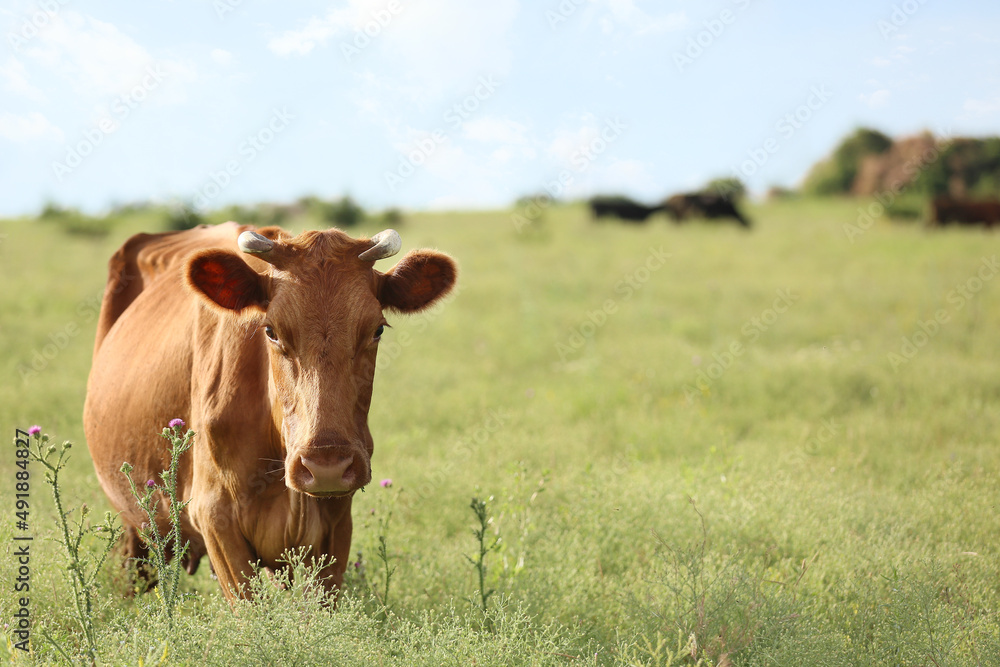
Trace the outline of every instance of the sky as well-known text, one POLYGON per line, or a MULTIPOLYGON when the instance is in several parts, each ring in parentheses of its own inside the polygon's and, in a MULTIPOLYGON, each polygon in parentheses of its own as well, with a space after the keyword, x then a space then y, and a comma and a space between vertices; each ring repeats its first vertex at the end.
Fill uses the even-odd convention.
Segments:
POLYGON ((307 194, 332 199, 348 194, 368 209, 459 209, 505 207, 521 196, 543 194, 569 199, 618 192, 650 203, 721 176, 739 176, 757 196, 773 185, 794 186, 841 138, 858 126, 874 127, 896 138, 928 129, 946 137, 1000 134, 1000 4, 994 0, 844 0, 836 3, 777 0, 644 1, 638 0, 342 0, 335 2, 256 0, 148 0, 141 2, 54 0, 0 2, 0 216, 32 214, 50 201, 96 213, 129 201, 187 202, 204 211, 235 203, 289 202, 307 194))

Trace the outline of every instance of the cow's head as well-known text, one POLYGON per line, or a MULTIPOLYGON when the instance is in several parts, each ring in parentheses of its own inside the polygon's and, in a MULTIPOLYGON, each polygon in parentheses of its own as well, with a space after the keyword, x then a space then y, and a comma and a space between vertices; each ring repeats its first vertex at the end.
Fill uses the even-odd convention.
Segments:
POLYGON ((378 345, 387 324, 382 311, 410 313, 425 309, 450 291, 458 273, 450 257, 430 250, 411 251, 386 274, 374 269, 374 261, 397 254, 402 244, 396 231, 387 230, 370 239, 356 240, 337 230, 306 232, 294 238, 276 227, 242 232, 237 243, 243 255, 218 249, 204 251, 190 258, 187 282, 214 308, 229 311, 247 322, 247 332, 268 350, 269 370, 268 389, 284 452, 285 483, 290 489, 321 497, 348 495, 370 482, 373 444, 367 421, 378 345))

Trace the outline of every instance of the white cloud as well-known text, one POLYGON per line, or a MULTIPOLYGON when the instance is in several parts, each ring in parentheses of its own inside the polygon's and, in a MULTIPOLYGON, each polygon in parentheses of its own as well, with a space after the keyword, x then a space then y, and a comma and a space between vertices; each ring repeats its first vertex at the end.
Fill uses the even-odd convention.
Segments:
POLYGON ((27 70, 22 62, 11 56, 0 68, 0 81, 2 81, 4 90, 13 94, 25 97, 34 101, 42 101, 45 97, 41 90, 31 84, 28 80, 27 70))
POLYGON ((339 21, 333 21, 327 18, 312 17, 302 29, 286 31, 268 41, 268 48, 277 55, 285 57, 295 54, 302 56, 312 51, 318 43, 324 43, 343 26, 339 21))
POLYGON ((426 168, 429 173, 449 182, 467 182, 475 179, 471 168, 474 162, 464 148, 452 141, 446 139, 443 143, 441 143, 427 161, 426 168))
POLYGON ((529 142, 526 134, 527 130, 525 126, 510 119, 492 116, 486 116, 465 122, 463 126, 463 137, 476 141, 487 143, 497 143, 517 145, 523 145, 529 142))
POLYGON ((508 33, 519 10, 519 0, 495 0, 489 3, 468 3, 460 0, 351 0, 346 7, 332 9, 322 16, 311 17, 300 29, 286 31, 268 41, 268 48, 279 56, 306 55, 335 37, 341 36, 343 44, 356 48, 355 35, 360 34, 361 47, 348 57, 337 52, 350 66, 360 68, 366 59, 375 59, 380 52, 393 63, 396 78, 402 83, 421 85, 432 96, 444 91, 459 92, 456 88, 467 85, 482 75, 500 75, 509 70, 513 55, 509 43, 508 33), (386 8, 391 5, 399 9, 394 13, 386 8))
POLYGON ((388 137, 393 140, 408 139, 402 129, 401 112, 399 103, 400 99, 415 102, 419 108, 426 99, 428 93, 422 86, 386 76, 380 76, 366 69, 356 76, 357 85, 345 93, 357 110, 360 119, 367 123, 372 123, 383 127, 388 137))
POLYGON ((38 140, 54 141, 56 142, 63 141, 64 135, 62 131, 51 123, 45 116, 38 112, 30 112, 25 115, 17 115, 5 112, 0 115, 0 137, 13 142, 23 143, 38 140))
POLYGON ((119 93, 135 84, 146 66, 151 64, 153 59, 147 51, 113 25, 68 9, 53 15, 51 24, 46 31, 38 36, 24 51, 30 58, 46 67, 71 79, 74 87, 80 92, 90 94, 96 93, 107 94, 119 93))
POLYGON ((646 190, 655 189, 660 186, 651 175, 649 171, 649 164, 640 160, 632 159, 622 159, 611 157, 608 162, 607 166, 597 165, 595 174, 603 186, 615 190, 646 190))
POLYGON ((217 47, 210 52, 210 56, 214 62, 222 66, 227 67, 233 63, 234 57, 231 52, 217 47))
POLYGON ((534 159, 537 154, 534 141, 528 134, 528 128, 521 124, 507 118, 489 116, 478 119, 471 120, 463 124, 462 138, 483 144, 500 144, 488 154, 488 160, 498 166, 507 164, 519 158, 534 159))
POLYGON ((405 12, 408 0, 349 0, 347 7, 333 7, 323 16, 310 17, 302 28, 295 30, 288 30, 269 40, 268 48, 277 55, 285 57, 295 54, 301 56, 308 54, 318 45, 325 44, 332 36, 367 29, 369 33, 375 33, 375 37, 394 20, 396 15, 405 12), (397 12, 390 10, 390 4, 394 7, 403 7, 397 12))
POLYGON ((903 44, 898 44, 885 56, 877 56, 872 59, 872 63, 879 67, 887 67, 896 64, 906 64, 910 62, 910 54, 917 52, 917 48, 903 44))
POLYGON ((638 35, 660 33, 682 29, 689 23, 685 11, 678 11, 655 17, 636 7, 633 0, 597 0, 597 4, 605 6, 614 20, 613 23, 606 18, 600 21, 603 32, 612 32, 614 24, 621 26, 638 35))
POLYGON ((572 171, 573 179, 567 186, 563 196, 570 198, 587 197, 599 192, 618 193, 662 192, 662 184, 656 182, 649 173, 649 163, 634 159, 623 159, 612 157, 605 157, 590 164, 585 171, 572 171))
POLYGON ((510 68, 513 52, 509 43, 509 31, 519 10, 519 0, 494 0, 489 3, 469 3, 462 0, 422 0, 411 5, 407 3, 399 17, 379 39, 392 59, 402 65, 402 75, 409 80, 416 80, 429 89, 435 91, 470 92, 460 90, 484 75, 503 76, 510 68))
POLYGON ((975 118, 1000 114, 1000 95, 991 100, 970 98, 965 100, 963 105, 964 117, 970 117, 975 118))
MULTIPOLYGON (((114 25, 68 9, 51 15, 48 27, 23 48, 26 66, 16 65, 2 68, 9 85, 20 85, 19 74, 27 81, 27 71, 31 77, 49 75, 68 82, 65 87, 71 90, 77 100, 91 104, 99 116, 114 101, 135 91, 150 93, 154 88, 157 103, 179 103, 186 100, 183 84, 198 80, 198 71, 193 62, 155 58, 144 48, 114 25)), ((39 96, 40 90, 22 89, 25 94, 39 96)))
POLYGON ((577 158, 585 148, 600 137, 600 122, 596 116, 588 113, 569 120, 569 126, 565 123, 557 129, 553 138, 546 148, 546 152, 563 166, 569 165, 577 158))
POLYGON ((859 99, 870 107, 873 108, 881 108, 888 105, 891 95, 890 91, 887 89, 879 89, 870 94, 863 93, 859 95, 859 99))

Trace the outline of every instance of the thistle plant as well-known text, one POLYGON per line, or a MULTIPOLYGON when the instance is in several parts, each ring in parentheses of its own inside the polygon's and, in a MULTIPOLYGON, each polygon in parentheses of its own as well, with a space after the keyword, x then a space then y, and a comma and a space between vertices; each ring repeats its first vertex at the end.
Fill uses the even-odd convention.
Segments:
POLYGON ((184 558, 189 548, 189 542, 181 543, 181 513, 190 501, 179 501, 177 493, 177 476, 180 456, 191 447, 196 432, 186 428, 182 419, 173 419, 161 434, 170 444, 170 463, 168 469, 160 474, 161 484, 151 479, 146 481, 141 492, 137 487, 131 475, 133 466, 126 462, 122 464, 121 471, 127 478, 132 494, 140 508, 149 519, 139 529, 139 537, 148 548, 149 556, 145 561, 156 571, 160 582, 157 594, 163 612, 172 627, 174 610, 178 600, 178 590, 184 558), (157 492, 169 500, 168 519, 170 528, 161 536, 156 519, 158 504, 157 492))
POLYGON ((497 532, 491 542, 488 537, 489 527, 493 522, 488 510, 488 503, 493 501, 493 495, 485 500, 474 497, 471 502, 470 506, 476 516, 478 523, 478 528, 474 528, 473 532, 478 544, 478 549, 475 557, 465 556, 478 573, 479 589, 479 600, 483 612, 487 612, 487 603, 490 596, 494 593, 495 589, 486 590, 485 582, 487 571, 486 558, 489 553, 500 548, 502 540, 497 532))
MULTIPOLYGON (((74 514, 74 509, 64 510, 59 483, 59 474, 66 466, 72 444, 67 441, 57 448, 55 444, 50 444, 48 434, 41 434, 41 427, 33 426, 28 430, 34 446, 28 448, 29 458, 41 464, 46 468, 45 481, 51 487, 57 513, 57 520, 61 536, 55 540, 65 548, 68 564, 64 572, 73 590, 74 612, 84 638, 84 651, 87 661, 92 665, 97 664, 98 652, 96 633, 94 626, 94 599, 95 581, 110 552, 122 533, 121 527, 116 524, 116 518, 106 511, 103 523, 94 526, 88 518, 90 511, 86 504, 81 505, 75 519, 70 516, 74 514), (95 559, 83 546, 84 538, 93 535, 103 544, 95 559)), ((64 649, 43 630, 43 634, 64 657, 73 662, 64 649)))
MULTIPOLYGON (((388 549, 388 537, 395 496, 388 501, 384 501, 380 498, 376 502, 375 512, 378 523, 377 538, 378 544, 375 549, 376 555, 381 564, 380 571, 382 582, 382 591, 380 596, 377 584, 372 583, 372 592, 379 601, 386 612, 388 612, 390 583, 396 568, 390 561, 388 549)), ((392 485, 392 479, 383 479, 379 485, 385 489, 390 489, 392 485)))

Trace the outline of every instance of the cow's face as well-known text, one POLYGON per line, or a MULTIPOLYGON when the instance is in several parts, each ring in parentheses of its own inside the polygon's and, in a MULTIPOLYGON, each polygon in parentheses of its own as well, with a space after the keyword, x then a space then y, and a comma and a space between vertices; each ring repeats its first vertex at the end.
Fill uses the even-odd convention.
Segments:
POLYGON ((358 257, 372 246, 372 241, 353 239, 336 230, 305 233, 292 239, 275 229, 267 229, 243 251, 257 256, 248 262, 237 254, 220 250, 205 251, 190 259, 188 283, 212 305, 246 318, 248 334, 267 349, 272 407, 284 452, 285 483, 290 489, 321 497, 349 495, 371 480, 372 439, 367 423, 378 345, 387 325, 382 311, 415 312, 428 307, 451 289, 457 275, 454 263, 448 256, 431 251, 412 251, 385 275, 373 269, 373 257, 358 257))

